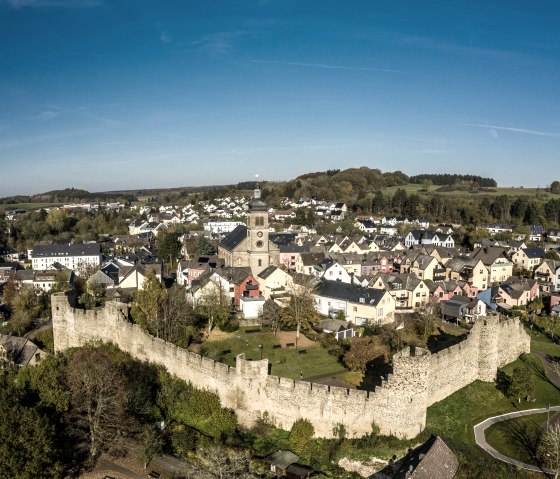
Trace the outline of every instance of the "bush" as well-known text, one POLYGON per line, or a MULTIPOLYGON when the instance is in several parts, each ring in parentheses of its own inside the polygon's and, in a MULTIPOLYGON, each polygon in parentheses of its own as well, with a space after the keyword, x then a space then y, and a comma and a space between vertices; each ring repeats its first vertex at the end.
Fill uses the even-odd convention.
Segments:
POLYGON ((303 456, 307 450, 309 443, 313 437, 314 433, 314 428, 310 421, 303 419, 299 419, 293 423, 288 439, 291 449, 295 452, 303 456))

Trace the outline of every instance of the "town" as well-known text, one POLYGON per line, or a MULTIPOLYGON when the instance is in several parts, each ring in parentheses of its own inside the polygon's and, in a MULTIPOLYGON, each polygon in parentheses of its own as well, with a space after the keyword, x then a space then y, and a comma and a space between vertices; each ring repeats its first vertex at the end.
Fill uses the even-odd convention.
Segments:
MULTIPOLYGON (((27 379, 29 391, 63 423, 71 412, 84 433, 94 426, 81 416, 78 403, 100 404, 81 390, 78 368, 93 360, 105 365, 97 380, 112 372, 125 385, 135 359, 162 366, 157 381, 142 379, 158 399, 128 396, 129 390, 111 392, 160 412, 120 413, 135 416, 133 429, 118 421, 118 411, 97 411, 112 418, 113 424, 98 425, 99 433, 74 463, 99 468, 98 457, 135 446, 153 477, 170 473, 157 459, 165 451, 187 458, 213 438, 215 445, 198 459, 213 471, 222 456, 228 458, 229 477, 260 477, 235 474, 285 474, 289 477, 319 477, 326 473, 341 477, 411 477, 475 477, 479 468, 492 467, 505 477, 531 477, 525 468, 552 470, 555 466, 544 459, 544 444, 531 451, 510 438, 506 429, 492 426, 481 443, 460 429, 511 410, 540 408, 552 432, 558 424, 548 416, 558 401, 560 347, 555 342, 560 312, 560 203, 557 180, 544 190, 502 194, 488 179, 460 177, 415 179, 365 194, 354 184, 354 195, 330 190, 326 197, 297 195, 330 178, 343 188, 355 170, 335 170, 301 177, 284 185, 259 180, 194 193, 171 191, 126 198, 118 193, 109 201, 54 202, 37 207, 3 204, 4 214, 0 220, 1 356, 4 369, 27 379), (47 375, 66 368, 69 379, 52 385, 53 391, 69 388, 70 399, 48 398, 47 375), (474 400, 489 402, 473 417, 448 412, 457 404, 474 400), (195 400, 214 404, 208 411, 196 411, 195 400), (246 438, 250 449, 231 442, 231 437, 246 438), (415 476, 413 470, 433 467, 428 476, 415 476), (458 454, 457 444, 463 440, 471 452, 458 454), (109 348, 116 346, 132 356, 125 359, 109 348), (481 189, 473 199, 464 187, 481 189), (478 223, 473 213, 482 210, 478 223), (502 464, 491 457, 504 456, 502 464), (445 463, 445 474, 436 468, 445 463)), ((392 175, 361 167, 359 174, 391 181, 392 175)), ((524 433, 538 443, 538 430, 529 428, 524 433)), ((58 197, 80 196, 75 190, 62 190, 58 197)), ((62 454, 49 467, 64 468, 62 454)), ((80 443, 79 432, 67 439, 80 443)))

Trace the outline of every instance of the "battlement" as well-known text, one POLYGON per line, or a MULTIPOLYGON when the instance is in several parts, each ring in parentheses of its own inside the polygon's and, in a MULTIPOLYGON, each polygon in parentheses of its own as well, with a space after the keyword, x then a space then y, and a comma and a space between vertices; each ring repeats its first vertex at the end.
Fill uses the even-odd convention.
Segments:
POLYGON ((332 437, 333 429, 340 424, 344 425, 350 437, 360 437, 370 432, 372 421, 379 426, 381 433, 410 439, 422 431, 425 425, 427 406, 443 398, 476 379, 492 380, 498 367, 529 350, 529 339, 517 320, 501 322, 497 317, 475 325, 466 340, 436 354, 421 348, 405 348, 393 356, 393 373, 374 392, 323 385, 268 375, 268 360, 248 361, 243 353, 236 357, 236 367, 231 367, 194 353, 150 335, 128 320, 128 307, 119 302, 108 302, 105 307, 86 311, 71 307, 63 292, 52 295, 52 309, 55 350, 60 351, 73 347, 80 347, 88 341, 96 339, 117 344, 122 350, 141 360, 146 360, 165 366, 169 372, 199 388, 216 392, 224 406, 235 410, 242 425, 250 426, 266 412, 269 419, 278 427, 289 429, 297 419, 304 418, 311 421, 318 437, 332 437))

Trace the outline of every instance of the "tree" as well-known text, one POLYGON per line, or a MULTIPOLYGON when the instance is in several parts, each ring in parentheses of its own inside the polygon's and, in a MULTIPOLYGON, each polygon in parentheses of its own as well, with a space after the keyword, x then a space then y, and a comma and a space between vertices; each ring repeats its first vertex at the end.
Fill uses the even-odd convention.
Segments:
POLYGON ((212 255, 216 254, 216 249, 213 243, 209 239, 204 236, 198 236, 196 243, 196 254, 201 255, 212 255))
POLYGON ((142 456, 145 470, 155 455, 161 454, 164 444, 164 439, 161 433, 161 431, 152 425, 146 425, 143 430, 142 435, 142 456))
POLYGON ((556 180, 551 183, 550 188, 551 193, 556 194, 560 194, 560 181, 556 181, 556 180))
POLYGON ((274 300, 269 298, 264 303, 263 308, 261 314, 261 320, 262 324, 270 327, 276 335, 282 316, 282 309, 274 300))
POLYGON ((299 275, 297 283, 294 281, 288 291, 289 298, 289 302, 282 312, 282 321, 284 325, 296 328, 296 350, 299 338, 300 331, 310 329, 312 325, 318 322, 319 318, 315 305, 313 294, 316 285, 315 278, 309 276, 299 275))
POLYGON ((525 398, 533 394, 534 394, 534 382, 532 372, 527 364, 523 364, 523 365, 515 368, 512 375, 508 391, 508 395, 511 397, 517 398, 518 402, 521 402, 521 398, 525 398))
POLYGON ((208 328, 206 333, 209 335, 215 325, 221 326, 227 323, 230 317, 232 310, 232 305, 231 300, 220 284, 219 284, 211 280, 208 283, 206 291, 202 295, 197 304, 197 308, 200 314, 206 319, 208 328))
POLYGON ((0 463, 2 467, 0 471, 0 477, 5 478, 34 479, 61 478, 62 474, 61 452, 57 446, 57 436, 54 422, 49 415, 43 413, 25 400, 22 389, 16 388, 16 379, 12 373, 7 373, 0 375, 0 428, 0 463))
POLYGON ((304 454, 306 451, 310 442, 314 435, 314 428, 310 421, 306 419, 298 419, 292 425, 288 439, 290 447, 293 451, 299 454, 304 454))
POLYGON ((179 242, 176 234, 172 232, 173 233, 167 233, 159 240, 158 257, 162 260, 166 261, 173 268, 174 263, 177 259, 180 253, 181 249, 181 243, 179 242))
POLYGON ((70 392, 74 433, 81 444, 88 452, 89 460, 94 460, 102 452, 115 445, 127 428, 127 419, 126 410, 128 398, 125 386, 126 380, 122 366, 115 361, 108 347, 97 347, 89 345, 75 351, 70 358, 67 368, 67 375, 70 392))
POLYGON ((554 479, 558 479, 560 476, 560 424, 555 423, 549 427, 541 436, 537 450, 537 455, 542 463, 547 467, 553 470, 554 475, 554 479))
POLYGON ((154 271, 149 271, 145 278, 142 286, 142 290, 137 291, 134 296, 135 300, 131 310, 131 314, 135 322, 151 334, 160 337, 160 331, 163 314, 163 310, 162 305, 165 298, 165 289, 156 276, 154 271))
POLYGON ((380 356, 384 356, 384 348, 378 344, 375 338, 371 337, 364 337, 360 338, 353 338, 351 342, 350 347, 343 357, 345 365, 354 371, 365 373, 368 363, 372 361, 380 356))
POLYGON ((420 306, 417 310, 417 314, 419 330, 418 332, 423 340, 427 340, 433 333, 437 323, 441 317, 441 305, 436 298, 430 298, 430 300, 420 306))
POLYGON ((240 450, 229 449, 216 444, 212 444, 203 448, 199 449, 198 454, 200 459, 207 469, 212 475, 212 477, 219 479, 247 479, 256 477, 249 472, 249 455, 240 450))

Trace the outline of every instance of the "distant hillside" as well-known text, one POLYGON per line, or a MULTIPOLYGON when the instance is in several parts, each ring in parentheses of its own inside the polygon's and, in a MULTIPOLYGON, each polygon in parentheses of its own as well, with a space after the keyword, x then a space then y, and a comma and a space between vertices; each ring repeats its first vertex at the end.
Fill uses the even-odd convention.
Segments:
POLYGON ((122 193, 100 192, 92 193, 85 190, 73 188, 67 188, 62 190, 55 190, 43 193, 32 195, 20 195, 0 198, 0 204, 42 203, 66 203, 91 202, 134 201, 135 195, 122 193))

